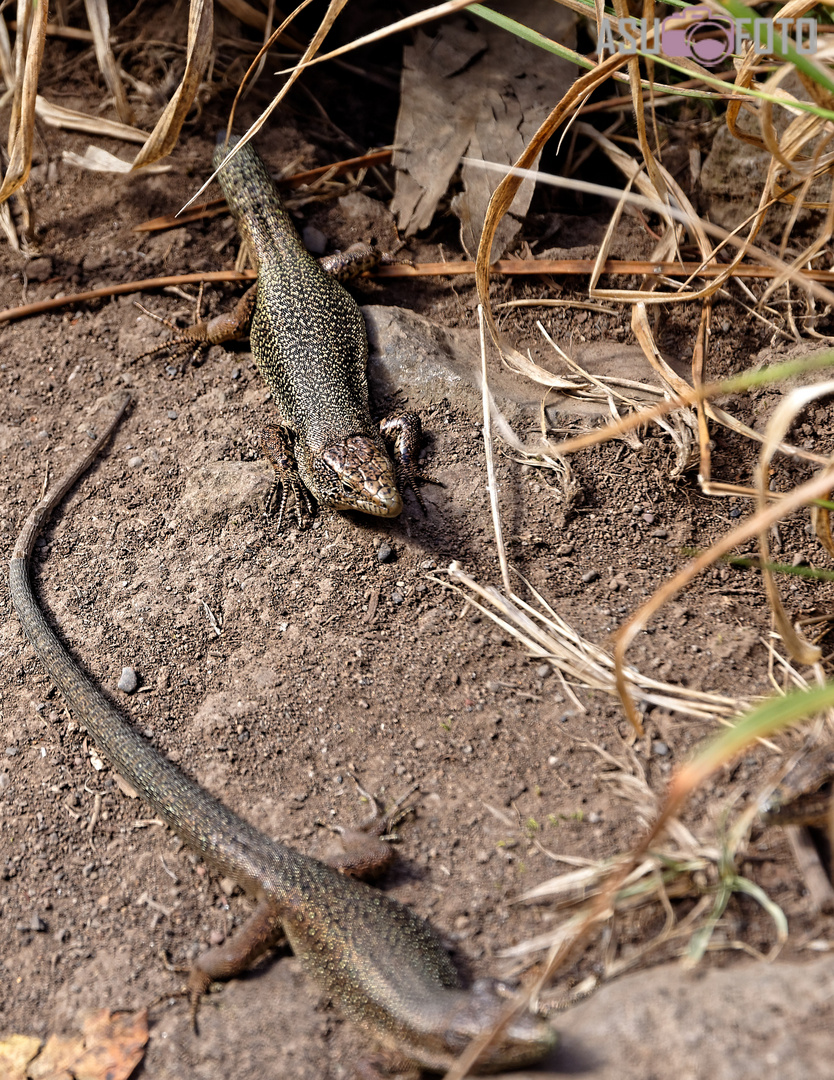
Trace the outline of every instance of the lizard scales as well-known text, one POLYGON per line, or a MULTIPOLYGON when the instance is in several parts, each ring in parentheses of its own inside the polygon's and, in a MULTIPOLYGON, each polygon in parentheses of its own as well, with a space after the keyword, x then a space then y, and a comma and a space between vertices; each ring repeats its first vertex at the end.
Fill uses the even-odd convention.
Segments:
POLYGON ((250 144, 245 144, 227 161, 228 152, 240 141, 233 137, 227 147, 218 144, 213 161, 223 193, 243 237, 248 241, 258 269, 258 281, 251 291, 249 332, 254 359, 271 392, 279 414, 279 426, 268 430, 263 445, 285 490, 294 490, 299 501, 310 491, 320 505, 340 509, 357 509, 376 516, 396 517, 404 506, 397 481, 413 488, 420 477, 416 463, 420 438, 419 418, 409 412, 374 424, 370 414, 367 377, 368 343, 364 321, 356 303, 332 273, 326 272, 305 247, 265 165, 250 144), (382 433, 395 441, 396 466, 389 453, 382 433))

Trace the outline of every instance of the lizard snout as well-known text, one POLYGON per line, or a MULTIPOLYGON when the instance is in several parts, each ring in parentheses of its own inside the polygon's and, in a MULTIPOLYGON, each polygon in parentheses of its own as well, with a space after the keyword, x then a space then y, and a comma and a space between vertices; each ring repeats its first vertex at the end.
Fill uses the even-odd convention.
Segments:
POLYGON ((327 496, 324 505, 339 509, 358 510, 371 515, 385 517, 396 517, 401 513, 403 506, 402 498, 398 490, 396 472, 392 462, 385 452, 373 439, 363 435, 354 435, 337 444, 326 449, 320 457, 335 476, 336 482, 327 496))

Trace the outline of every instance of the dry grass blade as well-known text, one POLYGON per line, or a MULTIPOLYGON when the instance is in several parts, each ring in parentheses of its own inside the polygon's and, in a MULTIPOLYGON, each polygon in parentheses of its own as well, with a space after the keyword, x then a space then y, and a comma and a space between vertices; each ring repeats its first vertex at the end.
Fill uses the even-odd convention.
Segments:
POLYGON ((5 202, 13 192, 25 182, 31 167, 32 148, 34 133, 34 119, 38 80, 42 58, 47 20, 47 5, 43 3, 29 3, 25 0, 18 0, 17 19, 19 27, 15 44, 15 58, 14 91, 9 132, 9 162, 0 191, 0 203, 5 202))
POLYGON ((60 129, 84 132, 88 134, 108 137, 136 143, 144 143, 147 138, 147 132, 134 127, 104 118, 83 113, 57 105, 38 95, 36 99, 36 116, 49 126, 60 129))
MULTIPOLYGON (((83 156, 70 151, 63 151, 62 160, 86 171, 106 173, 113 173, 125 175, 134 171, 134 163, 121 159, 98 146, 88 145, 83 156)), ((168 172, 172 167, 170 163, 159 163, 146 166, 144 170, 144 174, 156 174, 168 172)))
POLYGON ((113 97, 119 118, 124 124, 133 125, 134 115, 129 104, 118 66, 110 44, 110 16, 107 0, 84 0, 88 20, 93 37, 94 49, 99 68, 107 86, 113 97))
MULTIPOLYGON (((657 372, 663 382, 678 399, 689 390, 689 385, 673 371, 662 356, 656 344, 648 322, 645 304, 639 303, 632 308, 632 330, 648 361, 657 372)), ((704 446, 708 439, 702 431, 702 426, 689 408, 681 406, 675 413, 678 423, 678 437, 676 441, 676 462, 671 474, 673 478, 681 475, 692 465, 693 441, 692 433, 697 431, 700 437, 702 463, 704 459, 704 446)))
MULTIPOLYGON (((553 186, 620 200, 623 194, 622 190, 599 184, 532 171, 518 166, 506 166, 491 162, 477 162, 480 167, 507 174, 513 174, 521 178, 535 176, 539 181, 553 186)), ((707 289, 689 293, 636 290, 606 290, 605 297, 629 303, 666 303, 683 299, 701 299, 709 296, 713 289, 707 289)), ((763 249, 737 237, 732 233, 699 217, 697 226, 706 233, 740 248, 780 272, 789 269, 784 262, 763 249)), ((692 216, 673 206, 665 206, 656 200, 634 193, 627 193, 626 198, 632 204, 659 214, 666 214, 686 225, 694 228, 692 216)), ((806 292, 827 304, 834 306, 834 293, 818 284, 811 275, 802 276, 795 272, 790 278, 806 292)), ((476 272, 476 279, 481 281, 476 272)), ((483 281, 488 284, 488 277, 483 281)))
MULTIPOLYGON (((756 474, 758 490, 758 506, 760 511, 766 507, 768 488, 769 466, 772 459, 798 413, 813 401, 834 392, 834 380, 829 380, 818 385, 794 390, 781 401, 771 417, 766 430, 766 440, 762 448, 756 474)), ((821 659, 822 653, 820 648, 807 642, 792 625, 784 609, 774 576, 769 567, 770 560, 769 541, 766 529, 762 529, 759 535, 759 549, 762 565, 761 570, 776 627, 788 651, 795 662, 805 665, 815 664, 821 659)), ((821 669, 817 675, 821 681, 823 677, 821 669)))
POLYGON ((491 419, 493 402, 488 383, 486 357, 486 342, 484 330, 484 317, 483 308, 479 305, 478 310, 481 360, 482 402, 484 422, 483 430, 485 449, 488 486, 492 518, 498 557, 505 588, 509 591, 510 587, 508 566, 501 523, 494 464, 491 419))
POLYGON ((163 111, 152 132, 134 160, 132 168, 137 169, 150 164, 169 154, 174 149, 183 123, 193 103, 211 56, 213 37, 213 0, 191 0, 189 11, 188 38, 185 69, 179 86, 163 111))
POLYGON ((336 49, 313 59, 314 52, 309 59, 305 56, 296 68, 280 70, 277 74, 296 74, 305 68, 346 54, 358 48, 374 43, 394 34, 413 29, 429 22, 438 20, 472 5, 472 0, 448 0, 448 1, 399 20, 336 49))
MULTIPOLYGON (((314 56, 345 4, 348 0, 330 0, 327 11, 298 64, 292 69, 289 77, 281 90, 249 128, 246 133, 232 149, 223 163, 233 158, 260 129, 288 92, 291 87, 301 74, 306 60, 314 56)), ((282 32, 299 11, 306 7, 310 0, 304 0, 283 23, 274 36, 282 32)), ((188 208, 208 186, 216 175, 216 170, 188 201, 183 209, 188 208)))
POLYGON ((499 222, 511 205, 525 176, 538 176, 529 169, 551 136, 565 120, 569 118, 578 102, 587 96, 625 63, 626 57, 615 56, 603 61, 592 71, 576 80, 569 90, 541 125, 512 169, 508 170, 493 194, 488 206, 476 260, 476 283, 479 302, 483 306, 491 336, 503 355, 523 365, 526 359, 505 340, 499 331, 490 307, 489 291, 490 253, 499 222))
MULTIPOLYGON (((296 16, 310 4, 313 0, 303 0, 266 39, 241 79, 240 83, 230 110, 226 130, 227 141, 234 129, 234 119, 237 106, 243 95, 250 90, 251 86, 260 74, 268 51, 272 44, 282 36, 289 25, 295 20, 296 16)), ((265 33, 268 26, 271 25, 273 12, 272 7, 272 0, 270 0, 270 16, 269 21, 264 28, 265 33)), ((258 130, 262 124, 258 123, 254 130, 258 130)))
POLYGON ((650 617, 704 569, 725 555, 734 547, 769 529, 786 514, 805 505, 814 499, 823 497, 831 487, 834 479, 834 465, 829 465, 819 475, 796 488, 777 503, 769 505, 726 535, 656 591, 621 628, 616 635, 614 655, 618 692, 627 716, 637 732, 642 735, 642 724, 635 708, 629 685, 630 670, 625 667, 625 653, 636 635, 644 628, 650 617))
MULTIPOLYGON (((650 146, 646 129, 643 91, 640 72, 640 61, 638 55, 632 55, 628 61, 629 86, 632 98, 634 117, 637 129, 639 146, 654 193, 660 202, 666 202, 668 197, 663 175, 650 146)), ((626 0, 614 0, 614 8, 618 18, 627 19, 631 13, 626 0)), ((651 46, 654 39, 654 31, 650 30, 646 35, 647 45, 651 46)), ((648 19, 648 27, 654 27, 653 19, 648 19)))
MULTIPOLYGON (((448 570, 449 579, 469 602, 522 644, 533 657, 547 660, 568 679, 581 688, 617 695, 614 658, 610 653, 585 639, 548 606, 541 595, 527 583, 541 609, 536 609, 513 592, 506 596, 492 586, 483 586, 453 562, 448 570)), ((733 716, 745 707, 746 701, 673 685, 643 675, 634 668, 629 668, 626 676, 634 694, 647 706, 658 706, 690 716, 696 715, 705 719, 733 716)), ((445 585, 443 579, 431 578, 445 585)))
POLYGON ((0 19, 0 74, 7 89, 14 85, 14 70, 11 45, 9 34, 9 28, 5 19, 0 19))

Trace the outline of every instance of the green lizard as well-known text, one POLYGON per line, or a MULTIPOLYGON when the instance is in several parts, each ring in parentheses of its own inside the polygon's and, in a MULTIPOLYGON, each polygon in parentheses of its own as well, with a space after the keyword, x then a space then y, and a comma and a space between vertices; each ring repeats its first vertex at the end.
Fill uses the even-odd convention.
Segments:
MULTIPOLYGON (((425 512, 417 482, 438 482, 418 469, 422 425, 414 413, 391 414, 376 426, 370 416, 367 377, 368 342, 364 322, 356 302, 338 281, 377 260, 367 248, 318 261, 306 250, 264 163, 249 143, 228 160, 226 148, 218 144, 213 164, 231 212, 257 263, 258 278, 232 311, 178 332, 173 337, 144 356, 169 348, 179 355, 248 335, 256 364, 272 394, 280 423, 265 428, 261 447, 275 469, 275 487, 280 493, 278 528, 292 492, 300 524, 302 508, 311 510, 310 495, 321 507, 354 510, 385 518, 400 515, 403 505, 400 487, 411 487, 425 512)), ((232 137, 228 145, 229 153, 240 140, 232 137)))

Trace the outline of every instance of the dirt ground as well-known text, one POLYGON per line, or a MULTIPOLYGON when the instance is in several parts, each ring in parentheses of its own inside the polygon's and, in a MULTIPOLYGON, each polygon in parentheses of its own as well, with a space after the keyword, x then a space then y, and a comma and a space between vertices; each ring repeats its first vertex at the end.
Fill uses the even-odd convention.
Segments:
MULTIPOLYGON (((450 381, 387 387, 372 405, 380 416, 400 399, 423 415, 429 468, 446 486, 424 486, 425 517, 409 495, 402 518, 389 523, 347 514, 321 514, 307 530, 290 521, 280 536, 263 509, 271 478, 258 450, 258 427, 270 419, 269 395, 245 345, 213 350, 204 365, 186 368, 162 358, 134 359, 166 333, 124 297, 35 317, 0 328, 0 441, 4 495, 0 529, 6 558, 26 513, 97 427, 94 406, 127 387, 134 402, 112 443, 62 508, 34 557, 38 594, 75 655, 155 745, 198 781, 271 835, 315 854, 329 841, 320 825, 362 815, 352 778, 390 802, 415 785, 416 816, 401 829, 401 859, 383 887, 434 923, 471 974, 519 974, 501 951, 558 926, 563 914, 549 905, 515 904, 520 892, 566 869, 548 852, 600 861, 629 849, 646 824, 608 779, 609 766, 594 745, 628 766, 629 729, 616 700, 578 690, 584 712, 575 708, 546 664, 526 657, 509 635, 435 580, 453 559, 482 582, 499 584, 478 413, 450 381), (137 669, 140 689, 130 697, 115 690, 124 665, 137 669)), ((182 985, 161 958, 179 967, 235 929, 252 907, 118 788, 25 644, 3 580, 0 590, 0 699, 4 724, 0 773, 0 1005, 4 1030, 42 1035, 76 1026, 84 1009, 141 1007, 182 985)), ((705 548, 748 511, 745 501, 704 498, 692 473, 672 482, 674 448, 656 427, 635 450, 618 441, 572 459, 581 495, 568 507, 546 475, 500 454, 497 469, 510 560, 580 634, 606 647, 619 623, 680 567, 686 547, 705 548)), ((131 231, 145 219, 178 209, 206 174, 225 104, 213 101, 180 144, 167 175, 121 179, 80 171, 60 160, 62 150, 84 151, 87 138, 43 128, 30 193, 39 224, 39 251, 29 259, 0 247, 0 307, 134 278, 231 267, 238 243, 225 217, 154 235, 131 231)), ((181 1000, 155 1006, 146 1076, 344 1077, 366 1041, 322 1002, 290 957, 264 963, 205 1006, 202 1040, 193 1040, 181 1000), (268 1017, 259 1013, 266 993, 277 997, 268 1017)), ((749 698, 769 692, 767 607, 759 577, 723 565, 707 573, 656 618, 631 651, 632 664, 673 683, 749 698)), ((831 939, 831 917, 815 914, 780 830, 756 826, 741 870, 786 912, 791 934, 783 956, 801 960, 806 943, 831 939)), ((442 327, 472 331, 476 324, 472 279, 364 283, 354 289, 361 304, 411 309, 442 327)), ((516 344, 557 370, 538 345, 535 317, 564 345, 601 343, 614 373, 633 341, 627 313, 598 317, 574 308, 519 316, 511 325, 516 344)), ((717 302, 711 363, 716 376, 795 353, 726 299, 717 302)), ((274 170, 290 159, 308 168, 350 153, 301 107, 281 112, 256 144, 274 170)), ((757 791, 774 757, 761 747, 719 775, 686 812, 687 826, 714 845, 729 801, 739 807, 757 791)), ((661 794, 672 769, 715 725, 653 709, 645 717, 647 737, 632 745, 653 790, 661 794)), ((596 938, 564 972, 550 1000, 659 933, 667 914, 658 903, 619 919, 615 937, 596 938)), ((366 216, 356 218, 337 202, 305 206, 302 223, 322 230, 332 248, 392 232, 381 189, 369 178, 366 216)), ((736 895, 715 934, 727 946, 705 962, 729 965, 742 947, 766 952, 774 943, 773 924, 751 898, 736 895)), ((570 210, 541 198, 526 223, 526 240, 547 226, 566 253, 598 243, 608 211, 570 210)), ((784 562, 826 564, 803 513, 780 525, 775 556, 784 562)), ((738 436, 715 431, 714 476, 749 484, 754 455, 738 436)), ((695 314, 674 309, 657 328, 665 354, 682 365, 690 359, 695 314)), ((782 591, 794 616, 824 610, 830 590, 792 578, 782 591)), ((803 420, 796 441, 821 453, 830 447, 830 412, 821 405, 803 420)), ((452 225, 406 249, 416 261, 457 256, 452 225)), ((724 404, 760 428, 779 393, 765 391, 724 404)), ((554 282, 518 280, 495 285, 496 300, 547 295, 554 282)), ((615 256, 648 257, 653 241, 634 223, 624 231, 615 256)), ((193 309, 183 298, 142 296, 151 310, 190 321, 193 309)), ((786 490, 803 474, 801 466, 779 460, 773 484, 786 490)), ((356 136, 384 144, 389 114, 356 136)), ((236 291, 213 289, 206 298, 211 311, 222 310, 236 291)), ((582 280, 556 285, 560 296, 582 298, 582 280)), ((561 426, 579 431, 590 421, 567 411, 561 426)), ((651 963, 675 957, 677 944, 654 951, 651 963)), ((513 416, 532 435, 534 411, 513 416)), ((681 918, 695 901, 675 902, 681 918)))

